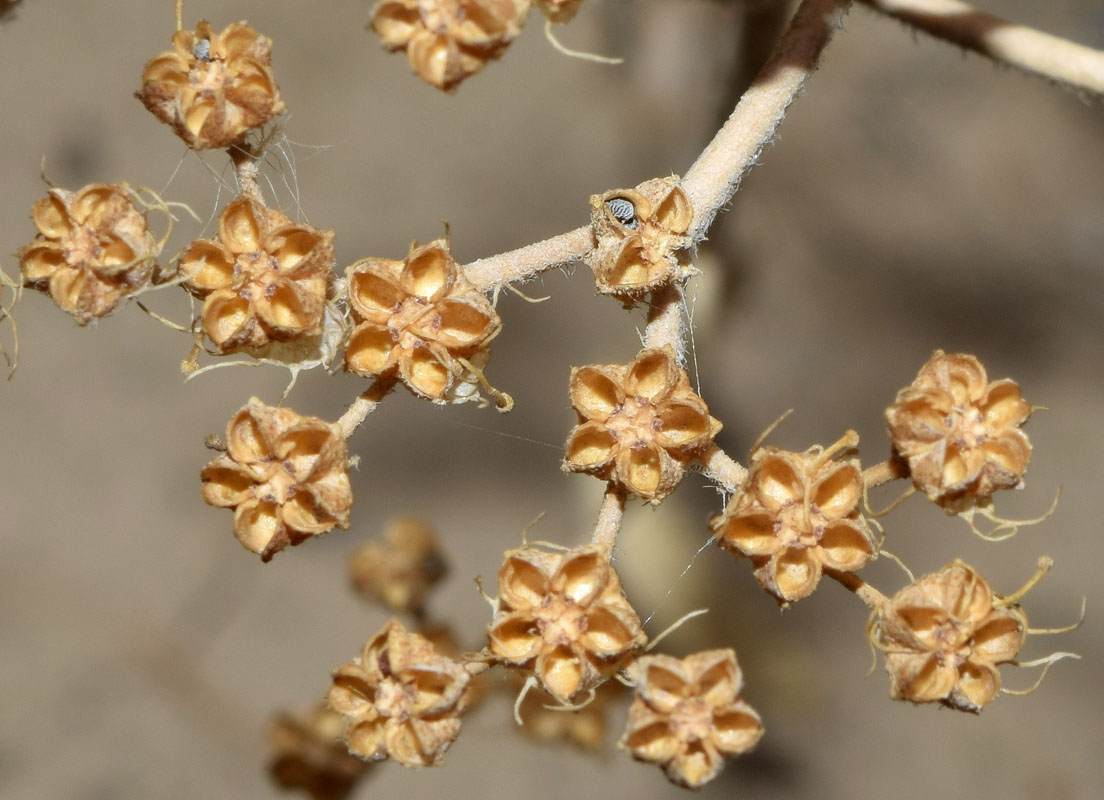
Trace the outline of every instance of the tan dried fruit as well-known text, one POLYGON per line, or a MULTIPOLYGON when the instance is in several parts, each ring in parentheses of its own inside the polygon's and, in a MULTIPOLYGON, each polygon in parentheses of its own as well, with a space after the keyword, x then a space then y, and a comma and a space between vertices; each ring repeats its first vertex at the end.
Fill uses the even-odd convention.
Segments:
POLYGON ((460 362, 460 358, 481 369, 489 357, 488 343, 501 329, 501 320, 489 301, 464 276, 449 251, 447 242, 442 239, 412 249, 404 261, 370 258, 359 260, 346 270, 349 302, 356 324, 348 340, 345 355, 346 369, 368 377, 401 380, 414 394, 438 403, 458 402, 468 398, 472 385, 471 371, 460 362))
POLYGON ((582 3, 583 0, 535 0, 535 2, 548 19, 553 22, 562 23, 568 22, 574 17, 582 3))
POLYGON ((525 696, 518 710, 523 723, 522 728, 523 732, 537 741, 546 742, 558 740, 568 743, 588 752, 597 752, 605 749, 610 706, 626 691, 619 681, 610 680, 597 687, 594 700, 575 710, 567 711, 557 705, 549 694, 540 690, 531 690, 525 696))
POLYGON ((742 676, 733 650, 727 649, 701 652, 680 660, 666 655, 641 656, 630 670, 637 688, 621 744, 637 759, 659 764, 672 782, 686 788, 698 788, 717 776, 722 769, 724 758, 739 755, 751 749, 763 735, 763 728, 758 714, 739 697, 742 686, 742 676))
POLYGON ((671 347, 643 349, 629 365, 592 365, 573 369, 570 380, 570 397, 580 421, 569 433, 563 467, 565 471, 582 472, 614 482, 643 499, 658 503, 674 489, 682 478, 689 463, 711 445, 722 426, 720 422, 709 415, 705 402, 691 389, 688 374, 678 366, 671 347))
POLYGON ((325 705, 321 705, 303 714, 281 713, 270 726, 269 737, 272 753, 267 769, 275 782, 284 789, 301 789, 315 800, 342 800, 350 794, 369 767, 367 763, 349 753, 342 736, 343 718, 325 705))
POLYGON ((244 547, 268 561, 280 550, 337 527, 347 528, 353 498, 348 473, 346 444, 339 427, 315 417, 302 416, 288 408, 268 406, 254 397, 228 423, 226 438, 227 452, 208 463, 201 473, 204 500, 210 505, 234 509, 234 533, 244 547))
POLYGON ((273 342, 289 342, 320 334, 334 263, 334 232, 295 222, 243 195, 229 204, 220 215, 218 239, 194 241, 181 259, 180 271, 189 278, 183 283, 194 295, 203 298, 202 325, 219 354, 261 348, 273 342))
POLYGON ((488 61, 499 57, 520 32, 529 9, 529 0, 383 0, 372 9, 370 25, 380 37, 383 47, 393 52, 405 49, 414 72, 428 83, 440 89, 451 90, 467 77, 482 69, 488 61))
POLYGON ((1022 427, 1034 409, 1022 399, 1018 384, 1008 379, 989 382, 984 368, 975 356, 964 354, 946 355, 939 349, 921 369, 912 385, 901 390, 885 414, 894 452, 907 462, 913 483, 934 502, 953 513, 989 498, 998 489, 1021 488, 1032 448, 1022 427))
POLYGON ((383 604, 393 611, 422 613, 428 593, 447 572, 447 563, 438 546, 433 530, 423 522, 409 518, 399 518, 388 523, 384 533, 384 540, 366 543, 352 554, 349 564, 349 573, 354 588, 366 598, 383 604))
POLYGON ((923 576, 897 593, 872 615, 868 630, 869 638, 884 654, 886 668, 891 678, 891 698, 918 703, 938 702, 953 709, 976 713, 995 698, 1001 687, 1001 677, 996 665, 1013 661, 1023 646, 1027 633, 1027 618, 1019 605, 1002 603, 1000 596, 994 594, 986 581, 969 566, 957 560, 935 573, 923 576))
POLYGON ((19 251, 21 271, 26 285, 50 294, 58 306, 71 314, 81 326, 110 313, 123 298, 134 294, 147 286, 155 269, 159 246, 138 203, 138 198, 126 183, 114 184, 91 184, 76 192, 53 188, 32 206, 32 219, 38 232, 34 240, 19 251))
POLYGON ((159 119, 172 127, 179 137, 192 149, 222 148, 233 144, 248 130, 259 127, 286 109, 270 67, 272 42, 244 23, 233 23, 217 34, 208 22, 202 20, 194 31, 178 30, 172 38, 173 49, 156 55, 144 66, 141 89, 135 95, 159 119))
POLYGON ((534 671, 540 686, 562 703, 599 685, 622 665, 627 658, 647 642, 638 616, 623 594, 618 576, 608 562, 609 552, 601 545, 589 544, 564 552, 552 552, 532 545, 508 551, 498 577, 499 595, 497 611, 488 629, 491 652, 510 666, 534 671))
POLYGON ((784 605, 813 593, 825 568, 851 573, 862 568, 874 554, 878 546, 866 520, 860 514, 859 504, 863 496, 862 472, 857 458, 841 462, 832 458, 841 450, 857 445, 858 436, 851 431, 827 449, 815 446, 801 454, 770 447, 757 449, 752 455, 750 469, 743 485, 721 515, 710 522, 720 545, 734 554, 751 559, 759 583, 784 605))
POLYGON ((691 241, 687 235, 693 212, 689 201, 679 186, 678 176, 648 180, 634 189, 619 189, 591 197, 592 226, 597 245, 587 256, 587 263, 594 272, 598 292, 633 301, 659 287, 685 279, 697 272, 684 258, 691 241))
POLYGON ((466 692, 470 675, 461 664, 437 653, 426 638, 405 630, 398 621, 392 620, 365 645, 360 657, 339 667, 333 674, 333 684, 328 696, 329 705, 345 718, 344 737, 351 752, 373 762, 391 757, 405 766, 413 767, 441 765, 445 751, 460 733, 462 712, 467 706, 466 692))

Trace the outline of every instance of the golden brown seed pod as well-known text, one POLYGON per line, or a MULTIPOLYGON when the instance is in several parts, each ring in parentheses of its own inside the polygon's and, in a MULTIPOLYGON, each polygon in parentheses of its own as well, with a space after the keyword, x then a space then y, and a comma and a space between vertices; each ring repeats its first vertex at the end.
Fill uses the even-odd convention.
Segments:
POLYGON ((342 800, 348 796, 369 768, 368 764, 349 753, 342 736, 344 722, 343 717, 322 704, 302 714, 281 713, 273 721, 269 730, 271 753, 268 770, 274 781, 283 789, 300 789, 316 800, 342 800))
POLYGON ((877 544, 866 520, 860 514, 859 504, 863 496, 862 472, 858 459, 838 461, 833 458, 840 450, 856 446, 859 437, 851 431, 827 449, 816 446, 800 454, 771 447, 757 449, 751 456, 748 476, 721 516, 710 521, 720 545, 733 554, 751 559, 758 582, 784 605, 812 594, 826 568, 850 573, 861 569, 877 551, 877 544))
POLYGON ((899 391, 895 402, 885 410, 886 421, 895 453, 907 462, 914 485, 940 506, 953 513, 971 507, 1001 489, 1021 488, 1032 448, 1022 427, 1034 409, 1022 399, 1018 384, 1008 379, 989 382, 983 365, 971 354, 946 355, 939 349, 921 369, 912 385, 899 391))
POLYGON ((591 215, 596 247, 585 257, 594 274, 598 291, 629 301, 639 299, 644 293, 688 277, 696 271, 685 259, 685 251, 692 244, 686 235, 692 219, 692 206, 679 186, 679 177, 671 176, 647 181, 632 189, 619 189, 591 197, 591 215))
POLYGON ((891 678, 891 698, 918 703, 938 702, 953 709, 977 713, 997 696, 1001 687, 1001 677, 996 665, 1013 661, 1023 646, 1027 633, 1027 618, 1019 605, 1002 603, 1000 596, 994 594, 986 581, 969 566, 957 560, 935 573, 923 576, 897 593, 872 614, 868 632, 871 642, 883 652, 886 668, 891 678))
MULTIPOLYGON (((598 752, 605 749, 608 724, 611 708, 626 691, 618 680, 610 680, 597 687, 594 699, 576 710, 566 713, 555 705, 554 699, 546 692, 535 689, 527 692, 517 711, 522 721, 522 731, 535 740, 542 742, 560 741, 588 752, 598 752)), ((518 690, 522 688, 519 681, 518 690)))
POLYGON ((231 202, 220 215, 218 239, 193 241, 181 259, 180 271, 189 278, 183 283, 188 290, 205 301, 201 316, 203 328, 219 353, 260 349, 274 342, 293 341, 320 334, 334 263, 334 232, 291 221, 286 215, 264 206, 244 195, 231 202))
POLYGON ((739 755, 751 749, 763 735, 763 728, 758 714, 740 698, 742 676, 733 650, 727 649, 701 652, 680 660, 666 655, 641 656, 630 669, 636 686, 636 693, 621 744, 637 759, 659 764, 673 783, 688 788, 698 788, 717 776, 722 769, 724 758, 739 755))
POLYGON ((226 435, 227 452, 208 463, 201 473, 203 498, 209 505, 234 509, 234 531, 241 544, 267 562, 280 550, 337 527, 347 528, 353 498, 347 470, 348 461, 345 441, 339 427, 315 417, 302 416, 288 408, 268 406, 253 397, 229 422, 226 435))
POLYGON ((442 239, 412 249, 404 261, 373 258, 362 259, 346 269, 349 305, 356 325, 346 344, 345 361, 346 369, 368 377, 400 380, 415 394, 437 403, 461 402, 470 397, 471 371, 461 363, 460 358, 480 369, 489 357, 488 343, 501 329, 501 320, 489 301, 465 278, 448 249, 448 242, 442 239))
POLYGON ((574 17, 582 3, 582 0, 535 0, 536 4, 550 21, 560 23, 565 23, 570 21, 574 17))
POLYGON ((217 34, 208 22, 202 20, 194 31, 178 30, 172 38, 173 49, 156 55, 144 66, 141 89, 135 95, 157 118, 171 126, 180 138, 192 149, 227 148, 249 130, 258 127, 286 109, 270 67, 272 42, 244 23, 232 23, 217 34))
POLYGON ((34 240, 19 251, 21 272, 26 285, 49 294, 58 306, 69 313, 82 325, 109 314, 122 299, 136 293, 148 285, 156 265, 158 245, 135 194, 126 183, 114 184, 91 184, 76 192, 53 188, 32 206, 32 219, 38 232, 34 240))
POLYGON ((599 685, 647 642, 638 616, 623 594, 618 576, 608 562, 608 552, 602 545, 590 544, 567 551, 549 551, 532 545, 507 552, 499 576, 499 594, 497 611, 488 629, 490 651, 508 665, 535 672, 539 685, 564 704, 575 696, 599 685))
POLYGON ((384 542, 368 542, 353 553, 349 562, 349 575, 354 588, 367 599, 381 603, 393 611, 422 613, 428 593, 447 572, 447 563, 439 548, 432 528, 420 520, 409 518, 399 518, 389 522, 384 533, 384 542))
POLYGON ((691 389, 688 374, 678 366, 672 348, 644 349, 628 365, 592 365, 572 369, 570 381, 570 398, 580 421, 569 433, 563 467, 564 471, 581 472, 614 482, 643 499, 658 503, 676 487, 689 463, 712 443, 722 426, 720 422, 709 415, 705 402, 691 389))
POLYGON ((351 752, 371 762, 391 758, 408 767, 435 766, 442 763, 444 753, 461 731, 461 714, 466 707, 469 676, 463 665, 437 653, 431 643, 420 635, 408 632, 397 620, 392 620, 365 644, 361 656, 340 666, 333 674, 333 685, 328 694, 328 705, 344 717, 344 738, 351 752))
POLYGON ((383 46, 393 52, 405 49, 414 72, 428 83, 442 90, 451 90, 467 77, 482 69, 489 60, 497 59, 520 32, 529 9, 529 0, 384 0, 373 7, 370 25, 380 37, 383 46))

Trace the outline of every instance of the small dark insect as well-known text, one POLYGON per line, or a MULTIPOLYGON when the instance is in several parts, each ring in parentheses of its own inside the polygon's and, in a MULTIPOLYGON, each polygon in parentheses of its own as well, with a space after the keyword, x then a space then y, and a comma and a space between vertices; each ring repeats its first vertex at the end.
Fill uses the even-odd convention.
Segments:
POLYGON ((193 46, 193 55, 198 60, 206 62, 211 60, 210 54, 211 44, 210 39, 197 39, 193 46))
POLYGON ((619 223, 625 227, 634 230, 639 227, 639 223, 635 217, 635 207, 630 201, 624 198, 614 198, 606 201, 606 206, 619 223))

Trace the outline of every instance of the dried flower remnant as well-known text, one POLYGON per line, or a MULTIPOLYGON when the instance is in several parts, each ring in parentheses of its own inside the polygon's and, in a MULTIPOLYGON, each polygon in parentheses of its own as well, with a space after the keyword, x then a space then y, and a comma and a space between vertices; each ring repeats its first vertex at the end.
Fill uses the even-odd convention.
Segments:
POLYGON ((691 276, 696 270, 682 258, 691 241, 686 235, 693 217, 692 207, 679 185, 679 177, 673 176, 646 181, 634 189, 615 190, 591 197, 592 226, 597 246, 587 255, 587 262, 594 272, 598 292, 630 300, 639 299, 644 293, 691 276))
POLYGON ((984 368, 975 356, 964 354, 946 355, 938 349, 921 369, 912 385, 901 390, 885 414, 894 452, 907 462, 914 485, 940 506, 954 513, 989 499, 997 489, 1021 488, 1032 447, 1022 427, 1034 409, 1022 399, 1018 384, 1008 379, 989 382, 984 368))
POLYGON ((580 708, 568 711, 555 705, 553 698, 544 691, 532 690, 526 694, 518 710, 523 723, 522 730, 528 736, 539 742, 563 741, 587 752, 599 752, 605 748, 610 706, 626 691, 618 680, 610 680, 598 687, 593 701, 580 708))
POLYGON ((315 800, 342 800, 350 794, 369 767, 367 763, 349 753, 342 736, 344 721, 341 716, 323 704, 303 714, 281 713, 271 724, 269 733, 272 755, 267 768, 274 781, 284 789, 301 789, 315 800))
POLYGON ((540 686, 564 704, 577 694, 596 687, 623 664, 625 659, 644 645, 646 639, 638 616, 623 594, 618 576, 608 562, 608 551, 600 545, 591 544, 563 552, 552 552, 532 545, 507 552, 499 576, 498 609, 488 629, 490 651, 508 665, 534 671, 540 686))
POLYGON ((558 23, 565 23, 570 21, 574 17, 582 3, 583 0, 534 0, 540 9, 550 21, 558 23))
POLYGON ((367 543, 354 552, 349 561, 349 574, 354 587, 364 597, 383 604, 393 611, 422 613, 428 593, 447 572, 447 563, 439 548, 433 530, 423 522, 409 518, 399 518, 388 523, 384 533, 384 541, 367 543))
POLYGON ((733 651, 727 649, 701 652, 680 660, 666 655, 644 656, 636 661, 631 670, 636 686, 636 695, 630 708, 626 730, 621 743, 637 759, 659 764, 672 782, 687 788, 698 788, 717 776, 723 767, 724 758, 739 755, 751 749, 763 735, 763 728, 758 714, 740 698, 742 676, 733 651))
POLYGON ((337 527, 347 528, 353 498, 348 474, 346 445, 339 428, 318 418, 303 416, 287 408, 268 406, 254 397, 228 423, 226 438, 227 451, 206 465, 201 474, 204 500, 210 505, 234 509, 234 532, 243 546, 267 562, 280 550, 337 527))
POLYGON ((876 552, 878 546, 866 520, 860 515, 859 504, 863 496, 862 474, 858 460, 836 461, 833 457, 841 450, 856 446, 859 437, 852 431, 826 449, 817 445, 801 454, 770 447, 757 449, 752 455, 750 469, 744 484, 722 514, 710 522, 720 545, 735 555, 750 558, 760 585, 785 605, 813 593, 825 568, 851 573, 862 568, 876 552))
POLYGON ((123 298, 135 294, 148 285, 154 271, 159 246, 138 203, 138 198, 126 183, 114 184, 91 184, 76 192, 53 188, 32 206, 32 219, 38 232, 34 240, 19 251, 21 271, 27 285, 49 294, 58 306, 73 316, 79 324, 84 325, 111 312, 123 298))
POLYGON ((413 247, 404 261, 374 258, 361 259, 347 269, 349 303, 356 323, 346 345, 345 364, 349 370, 368 377, 400 380, 415 394, 437 403, 459 402, 469 398, 474 378, 462 360, 479 370, 489 358, 488 344, 501 328, 501 320, 489 301, 466 279, 453 258, 445 240, 437 240, 420 247, 413 247))
POLYGON ((1018 604, 1001 604, 1001 598, 993 593, 987 582, 968 565, 956 560, 937 572, 922 577, 900 591, 873 613, 868 629, 869 638, 884 654, 886 668, 891 678, 891 698, 918 703, 938 702, 953 709, 976 713, 995 698, 1001 687, 1001 677, 996 665, 1012 661, 1023 647, 1027 633, 1026 615, 1018 604))
POLYGON ((370 26, 380 35, 382 46, 393 52, 405 49, 414 72, 428 83, 442 90, 451 90, 467 77, 479 71, 488 61, 499 57, 520 32, 529 9, 529 0, 384 0, 373 8, 370 26))
POLYGON ((675 488, 683 476, 687 465, 710 445, 721 428, 721 423, 710 415, 704 401, 691 388, 688 374, 678 366, 671 347, 643 349, 629 365, 592 365, 573 369, 570 380, 570 397, 580 421, 569 433, 563 467, 567 471, 582 472, 614 482, 643 499, 658 503, 675 488))
POLYGON ((201 317, 203 328, 219 353, 258 349, 275 342, 294 341, 321 333, 334 260, 334 232, 295 222, 243 195, 229 204, 220 215, 218 239, 194 241, 181 259, 180 271, 189 278, 183 284, 204 301, 201 317))
POLYGON ((333 674, 333 683, 328 696, 329 705, 345 718, 344 737, 351 752, 373 762, 390 757, 408 767, 441 765, 444 753, 460 732, 462 713, 467 706, 468 673, 462 664, 438 654, 430 642, 420 635, 408 632, 398 621, 392 620, 365 644, 360 657, 339 667, 333 674))
POLYGON ((272 42, 244 23, 232 23, 217 34, 208 22, 202 20, 194 31, 178 30, 172 38, 173 50, 162 52, 144 66, 141 89, 135 95, 159 119, 172 127, 179 137, 192 149, 222 148, 233 144, 248 130, 259 127, 286 109, 270 67, 272 42))

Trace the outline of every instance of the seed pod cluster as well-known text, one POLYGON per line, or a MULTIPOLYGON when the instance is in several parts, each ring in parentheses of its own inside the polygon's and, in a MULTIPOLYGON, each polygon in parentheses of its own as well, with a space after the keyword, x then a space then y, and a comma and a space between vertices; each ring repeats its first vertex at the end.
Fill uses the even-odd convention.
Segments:
POLYGON ((977 713, 998 695, 1002 681, 996 665, 1012 661, 1023 647, 1027 633, 1027 618, 1019 605, 1002 603, 985 580, 966 564, 956 560, 935 573, 925 575, 897 593, 872 615, 868 633, 873 644, 882 650, 891 680, 891 698, 918 703, 938 702, 953 709, 977 713))
POLYGON ((1021 429, 1034 409, 1022 399, 1018 383, 1008 379, 989 382, 983 365, 971 354, 946 355, 939 349, 921 369, 912 385, 901 390, 885 414, 894 453, 907 462, 914 485, 940 506, 953 513, 986 500, 997 490, 1021 488, 1032 448, 1027 436, 1021 429))
POLYGON ((84 325, 111 312, 123 298, 134 294, 147 286, 156 267, 158 244, 138 203, 137 197, 126 183, 114 184, 91 184, 76 192, 55 188, 32 206, 32 219, 38 232, 34 240, 19 251, 21 272, 26 285, 49 294, 58 306, 72 315, 79 324, 84 325))
POLYGON ((498 610, 488 628, 490 651, 509 666, 534 671, 541 686, 560 702, 567 703, 576 695, 599 685, 647 642, 639 618, 624 595, 617 574, 609 564, 607 549, 592 543, 566 552, 552 552, 532 545, 507 552, 500 572, 498 610))
POLYGON ((568 435, 563 468, 567 471, 582 472, 613 481, 638 497, 656 503, 673 491, 683 476, 687 465, 710 445, 721 428, 721 423, 709 415, 707 405, 691 388, 688 374, 678 366, 671 347, 644 349, 629 365, 591 365, 573 369, 570 380, 570 398, 580 421, 568 435))
POLYGON ((223 148, 235 143, 246 131, 259 127, 286 109, 270 67, 272 42, 244 23, 231 24, 218 34, 208 22, 202 20, 194 31, 180 30, 172 38, 173 49, 158 54, 145 65, 137 97, 158 119, 171 126, 180 138, 192 149, 223 148))
POLYGON ((366 543, 351 555, 349 565, 349 573, 354 588, 367 599, 381 603, 394 612, 422 613, 428 593, 447 572, 447 564, 431 528, 419 520, 408 518, 400 518, 391 521, 384 531, 384 541, 366 543))
POLYGON ((498 59, 520 32, 529 9, 530 0, 383 0, 372 9, 370 25, 380 37, 383 46, 393 53, 404 49, 414 72, 426 82, 442 90, 451 90, 466 78, 482 69, 489 60, 498 59))
POLYGON ((218 239, 193 241, 181 260, 180 271, 187 276, 184 287, 203 300, 202 327, 219 353, 261 349, 273 342, 293 341, 320 334, 334 263, 334 232, 291 221, 288 217, 243 195, 229 204, 220 215, 218 239))
POLYGON ((229 422, 226 435, 226 453, 209 462, 201 473, 203 499, 212 506, 234 509, 234 531, 241 544, 267 562, 280 550, 337 527, 348 528, 352 498, 345 441, 339 427, 315 417, 306 417, 286 408, 269 406, 253 397, 229 422))
POLYGON ((269 737, 272 755, 267 769, 275 782, 284 789, 300 789, 316 800, 342 800, 348 796, 368 769, 368 764, 349 753, 342 736, 343 718, 325 705, 320 705, 302 714, 280 713, 270 726, 269 737))
POLYGON ((418 247, 413 247, 404 261, 373 258, 362 259, 347 268, 348 300, 356 325, 346 344, 345 366, 349 370, 368 377, 400 380, 415 394, 440 404, 464 400, 470 387, 469 372, 458 359, 482 368, 489 357, 488 341, 500 330, 501 320, 489 301, 464 277, 443 239, 418 247))
POLYGON ((636 690, 622 744, 636 759, 659 764, 672 783, 688 788, 699 788, 720 774, 725 758, 745 753, 755 745, 764 733, 758 714, 740 698, 742 676, 732 649, 699 652, 681 660, 665 655, 641 656, 630 669, 636 690))
POLYGON ((804 598, 815 590, 825 567, 848 573, 861 569, 875 553, 878 546, 866 520, 860 515, 859 504, 863 496, 862 473, 857 459, 838 461, 832 458, 840 449, 857 444, 858 436, 851 432, 827 449, 816 446, 800 454, 771 447, 755 450, 745 482, 720 516, 710 522, 720 545, 735 555, 749 558, 755 567, 755 574, 762 587, 784 604, 804 598))
POLYGON ((328 695, 329 706, 344 717, 344 737, 350 752, 372 762, 390 758, 405 766, 414 767, 441 765, 445 752, 461 731, 461 713, 467 708, 467 693, 470 677, 462 664, 439 654, 425 637, 407 631, 397 620, 392 620, 365 644, 360 657, 341 665, 333 674, 333 684, 328 695))
POLYGON ((672 176, 647 181, 632 189, 618 189, 591 197, 591 216, 596 246, 587 256, 587 263, 594 272, 598 292, 629 301, 638 300, 646 293, 664 285, 683 280, 696 272, 684 257, 691 243, 687 233, 694 213, 689 201, 679 186, 679 177, 672 176))

